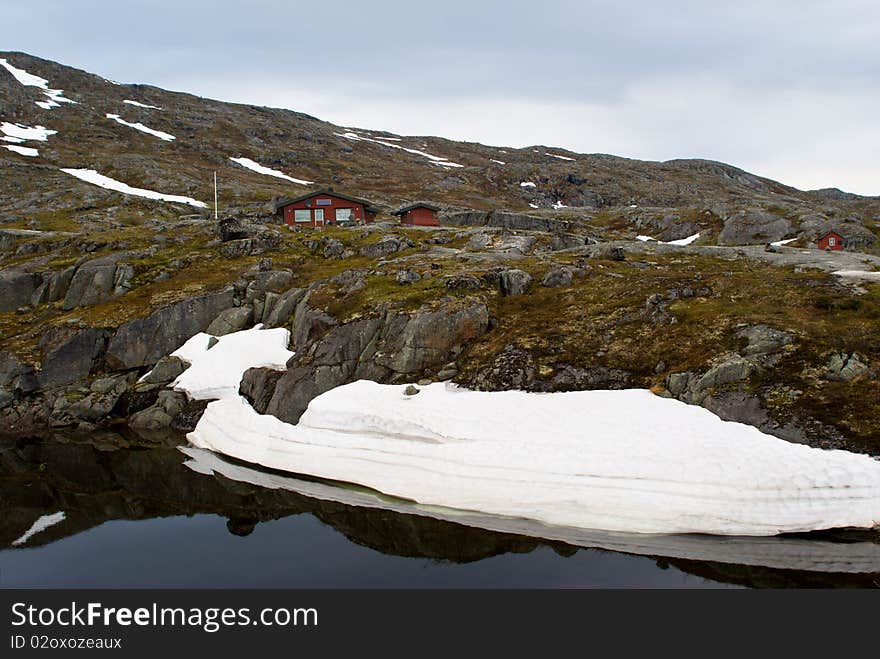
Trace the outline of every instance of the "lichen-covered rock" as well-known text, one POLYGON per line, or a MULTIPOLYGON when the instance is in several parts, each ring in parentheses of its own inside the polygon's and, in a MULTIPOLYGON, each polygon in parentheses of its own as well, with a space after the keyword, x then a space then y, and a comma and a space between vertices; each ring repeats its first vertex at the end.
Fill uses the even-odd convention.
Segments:
POLYGON ((142 382, 149 384, 166 384, 171 382, 185 370, 190 365, 179 357, 169 355, 160 359, 147 375, 143 377, 142 382))
POLYGON ((542 280, 542 285, 546 287, 567 287, 572 285, 574 274, 571 268, 564 266, 554 266, 549 269, 542 280))
POLYGON ((294 313, 298 305, 303 299, 307 291, 302 288, 293 288, 282 293, 273 306, 265 321, 266 327, 280 327, 286 325, 294 313))
POLYGON ((414 243, 406 237, 393 235, 389 235, 372 244, 364 246, 360 250, 360 255, 370 258, 377 258, 389 255, 402 250, 414 247, 414 243))
POLYGON ((461 274, 456 274, 443 277, 443 283, 445 288, 449 290, 478 290, 482 288, 483 284, 479 278, 473 275, 461 274))
POLYGON ((248 306, 244 307, 235 307, 222 311, 211 323, 206 329, 206 333, 216 336, 221 336, 242 330, 253 324, 253 311, 251 307, 248 306))
POLYGON ((737 333, 737 337, 747 341, 747 345, 740 353, 744 355, 763 355, 777 351, 786 345, 791 344, 793 339, 791 335, 783 331, 775 329, 765 325, 756 325, 743 329, 737 333))
POLYGON ((825 377, 830 380, 851 381, 865 374, 869 371, 868 365, 863 362, 856 353, 835 353, 830 358, 827 367, 825 377))
POLYGON ((513 297, 523 295, 527 293, 533 281, 532 275, 520 269, 509 269, 498 272, 498 286, 500 294, 504 297, 513 297))
POLYGON ((421 280, 421 276, 416 271, 409 269, 402 269, 397 271, 395 279, 398 284, 410 284, 421 280))

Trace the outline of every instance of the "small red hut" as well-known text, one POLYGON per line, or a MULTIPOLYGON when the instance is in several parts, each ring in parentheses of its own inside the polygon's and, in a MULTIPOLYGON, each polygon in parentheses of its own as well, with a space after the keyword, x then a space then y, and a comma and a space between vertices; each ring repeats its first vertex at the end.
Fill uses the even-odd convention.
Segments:
POLYGON ((844 237, 834 231, 830 231, 819 237, 817 242, 819 250, 833 250, 840 251, 844 250, 844 237))
POLYGON ((424 202, 416 202, 397 209, 391 214, 399 216, 402 224, 422 226, 439 226, 439 222, 437 214, 440 208, 432 204, 424 202))
POLYGON ((294 197, 286 197, 277 199, 274 205, 275 213, 280 216, 285 223, 292 226, 301 226, 322 227, 328 225, 343 225, 372 223, 379 209, 370 202, 350 195, 334 191, 333 188, 326 188, 294 197))

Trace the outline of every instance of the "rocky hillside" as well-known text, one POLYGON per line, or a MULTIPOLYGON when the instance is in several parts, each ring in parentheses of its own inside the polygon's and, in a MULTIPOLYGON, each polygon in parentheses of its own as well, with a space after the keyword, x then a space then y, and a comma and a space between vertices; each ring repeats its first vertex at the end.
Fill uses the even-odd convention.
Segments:
POLYGON ((614 228, 631 237, 640 232, 667 241, 701 232, 701 243, 751 244, 802 236, 809 240, 829 226, 843 227, 854 247, 874 249, 880 201, 830 190, 804 192, 721 163, 699 160, 645 162, 601 154, 580 154, 542 145, 517 149, 451 141, 442 138, 398 136, 383 131, 340 127, 297 112, 219 102, 148 86, 116 84, 95 75, 21 53, 0 53, 0 120, 13 140, 21 135, 12 124, 29 127, 41 126, 53 132, 44 139, 10 143, 0 153, 4 175, 0 190, 0 223, 17 228, 69 230, 106 222, 129 223, 148 218, 173 219, 187 207, 117 194, 78 180, 60 169, 90 169, 133 187, 213 203, 212 171, 219 172, 223 210, 264 210, 274 196, 305 191, 304 182, 333 186, 373 199, 388 210, 406 200, 427 199, 458 209, 505 209, 581 221, 614 228), (232 158, 245 159, 289 176, 286 180, 249 169, 232 158))
POLYGON ((102 425, 129 425, 149 441, 170 430, 191 429, 204 406, 167 387, 187 364, 167 355, 200 330, 217 336, 259 323, 290 329, 293 357, 284 372, 255 369, 246 373, 241 390, 259 410, 295 422, 313 396, 359 377, 390 383, 448 379, 478 389, 557 390, 646 387, 791 440, 880 454, 880 399, 878 395, 880 290, 876 274, 839 276, 833 271, 876 271, 879 200, 832 191, 802 192, 722 164, 704 161, 642 162, 544 147, 509 149, 339 127, 294 112, 222 103, 137 85, 124 85, 19 53, 0 55, 0 167, 0 433, 23 436, 65 426, 89 432, 102 425), (444 205, 442 228, 403 228, 385 214, 372 227, 289 231, 266 211, 274 196, 309 189, 304 183, 329 184, 373 199, 387 210, 407 199, 426 198, 444 205), (847 252, 824 253, 810 247, 816 234, 833 226, 847 237, 847 252), (207 211, 215 169, 220 178, 225 219, 218 225, 207 211), (94 184, 137 187, 122 194, 94 184), (262 167, 284 173, 288 180, 254 170, 262 167))

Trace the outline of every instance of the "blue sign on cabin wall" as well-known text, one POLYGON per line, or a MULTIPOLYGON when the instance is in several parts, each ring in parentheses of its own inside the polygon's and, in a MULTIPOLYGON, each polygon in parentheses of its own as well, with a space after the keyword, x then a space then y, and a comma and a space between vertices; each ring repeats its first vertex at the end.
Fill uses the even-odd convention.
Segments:
POLYGON ((322 199, 320 198, 315 200, 315 204, 317 205, 328 206, 332 204, 332 200, 330 199, 322 199))

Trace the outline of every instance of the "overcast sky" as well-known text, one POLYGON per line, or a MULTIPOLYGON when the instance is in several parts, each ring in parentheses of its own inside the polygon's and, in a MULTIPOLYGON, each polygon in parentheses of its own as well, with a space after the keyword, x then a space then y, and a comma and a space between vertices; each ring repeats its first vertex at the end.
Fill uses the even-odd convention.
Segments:
POLYGON ((81 68, 121 82, 141 82, 219 99, 295 109, 341 125, 460 139, 515 147, 540 144, 654 160, 694 156, 724 161, 802 188, 834 187, 880 196, 880 4, 875 0, 714 2, 598 0, 411 1, 161 0, 1 0, 0 50, 19 50, 81 68))

